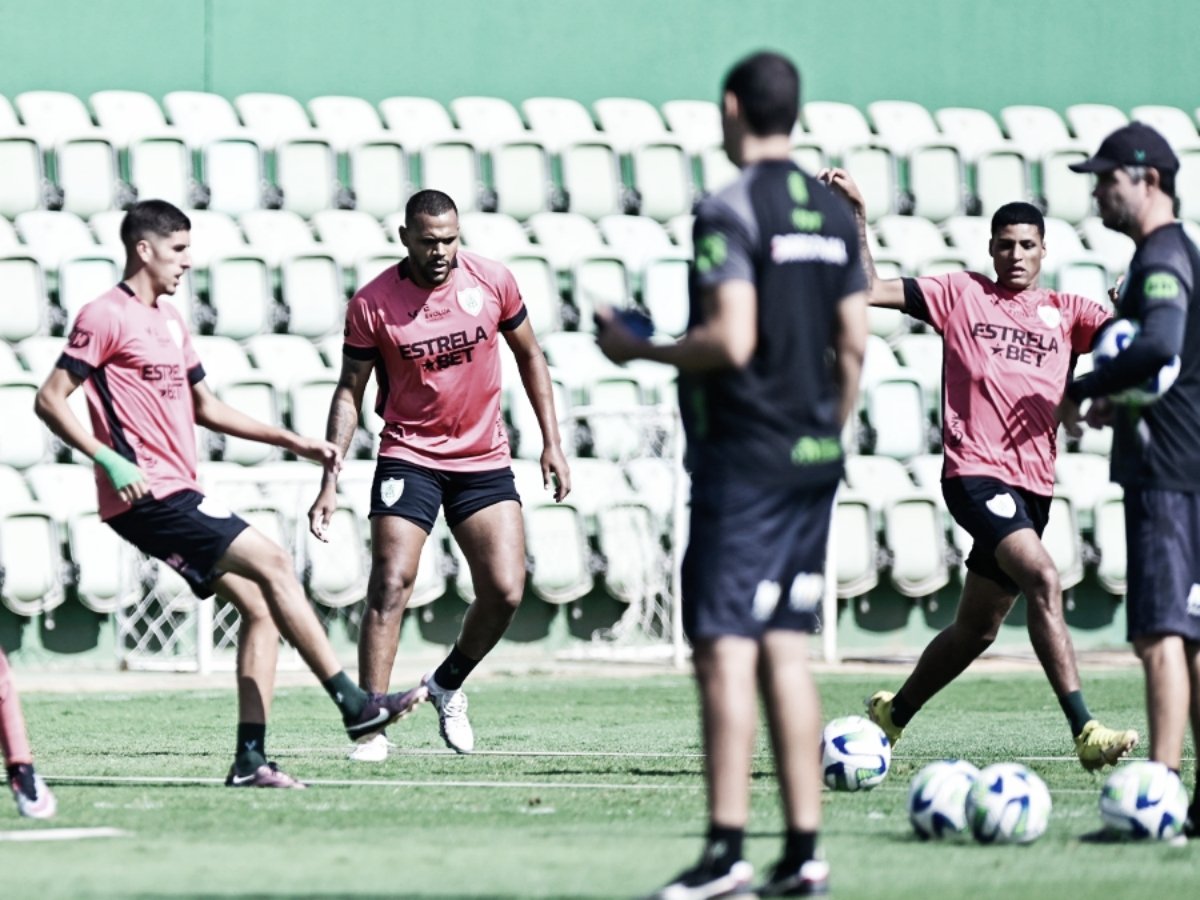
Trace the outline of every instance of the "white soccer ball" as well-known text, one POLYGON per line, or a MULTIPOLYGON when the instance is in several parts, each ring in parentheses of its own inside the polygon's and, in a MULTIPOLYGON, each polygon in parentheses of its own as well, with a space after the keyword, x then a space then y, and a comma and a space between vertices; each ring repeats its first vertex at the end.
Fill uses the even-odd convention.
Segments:
MULTIPOLYGON (((1153 403, 1169 390, 1176 380, 1180 371, 1180 358, 1176 356, 1161 368, 1159 372, 1141 385, 1127 389, 1110 397, 1113 402, 1134 405, 1144 405, 1153 403)), ((1115 319, 1102 333, 1092 352, 1094 366, 1098 371, 1106 366, 1126 348, 1139 331, 1138 323, 1130 319, 1115 319)))
POLYGON ((1187 816, 1188 796, 1180 778, 1165 765, 1159 762, 1140 760, 1121 766, 1108 777, 1100 794, 1099 809, 1102 820, 1108 829, 1134 838, 1148 838, 1156 840, 1169 840, 1180 834, 1187 816))
POLYGON ((979 770, 966 760, 942 760, 931 763, 919 771, 911 782, 908 797, 908 811, 911 824, 919 837, 926 840, 956 837, 967 833, 966 806, 967 795, 979 775, 979 770))
POLYGON ((965 811, 968 825, 974 838, 980 843, 1023 844, 1033 842, 1044 833, 1048 824, 1052 805, 1049 791, 1040 777, 1018 763, 999 763, 984 768, 968 792, 965 811))
POLYGON ((822 731, 822 767, 824 782, 831 789, 841 791, 855 791, 873 788, 884 780, 890 766, 891 752, 890 742, 880 727, 862 716, 848 716, 831 720, 822 731))

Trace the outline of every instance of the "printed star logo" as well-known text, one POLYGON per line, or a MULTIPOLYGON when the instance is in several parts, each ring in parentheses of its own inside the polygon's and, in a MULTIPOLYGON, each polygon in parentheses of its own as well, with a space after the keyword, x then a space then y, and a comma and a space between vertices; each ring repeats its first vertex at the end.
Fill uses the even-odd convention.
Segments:
POLYGON ((433 371, 435 367, 434 363, 430 360, 426 360, 423 364, 424 370, 429 371, 433 371))

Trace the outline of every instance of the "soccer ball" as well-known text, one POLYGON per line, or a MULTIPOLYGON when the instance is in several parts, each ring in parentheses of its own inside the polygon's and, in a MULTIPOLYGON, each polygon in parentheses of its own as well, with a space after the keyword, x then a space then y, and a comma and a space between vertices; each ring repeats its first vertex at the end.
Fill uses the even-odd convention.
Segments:
POLYGON ((846 716, 829 721, 822 733, 822 767, 824 782, 829 788, 839 791, 855 791, 873 788, 884 780, 890 766, 891 748, 888 738, 876 724, 861 716, 846 716))
POLYGON ((1022 765, 1014 763, 999 763, 984 768, 968 792, 965 810, 967 822, 974 837, 979 843, 1031 843, 1043 834, 1047 827, 1052 805, 1050 795, 1043 781, 1022 765))
MULTIPOLYGON (((1158 373, 1139 386, 1129 388, 1110 397, 1113 402, 1132 405, 1146 405, 1157 401, 1175 383, 1180 371, 1180 358, 1176 356, 1162 367, 1158 373)), ((1102 333, 1099 340, 1093 349, 1093 362, 1096 369, 1100 370, 1125 349, 1139 331, 1138 323, 1129 319, 1115 319, 1102 333)))
POLYGON ((969 762, 962 760, 943 760, 931 763, 920 770, 911 782, 908 798, 908 809, 910 821, 918 836, 924 840, 949 838, 964 834, 967 829, 965 805, 968 792, 979 776, 979 770, 969 762))
POLYGON ((1161 762, 1135 761, 1120 767, 1109 776, 1104 785, 1099 800, 1100 815, 1108 829, 1135 838, 1149 838, 1159 840, 1169 840, 1180 834, 1187 814, 1188 800, 1186 791, 1179 777, 1161 762))

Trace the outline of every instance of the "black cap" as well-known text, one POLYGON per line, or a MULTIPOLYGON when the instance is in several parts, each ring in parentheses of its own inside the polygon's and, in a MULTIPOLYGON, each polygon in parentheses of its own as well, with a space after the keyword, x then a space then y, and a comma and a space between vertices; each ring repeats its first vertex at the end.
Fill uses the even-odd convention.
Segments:
POLYGON ((1142 122, 1135 121, 1114 131, 1106 137, 1092 157, 1069 166, 1072 171, 1086 173, 1097 173, 1108 172, 1123 166, 1146 166, 1173 173, 1179 169, 1179 161, 1166 140, 1159 132, 1142 122))

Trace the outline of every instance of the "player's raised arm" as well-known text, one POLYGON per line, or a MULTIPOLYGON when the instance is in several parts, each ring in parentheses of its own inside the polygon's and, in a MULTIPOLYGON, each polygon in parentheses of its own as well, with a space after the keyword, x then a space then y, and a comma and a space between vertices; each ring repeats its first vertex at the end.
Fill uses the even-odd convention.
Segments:
POLYGON ((868 242, 865 200, 856 183, 843 168, 825 168, 818 173, 818 178, 847 200, 853 211, 859 233, 860 253, 863 267, 869 282, 868 301, 872 306, 902 310, 906 307, 903 286, 901 279, 879 279, 868 242))

